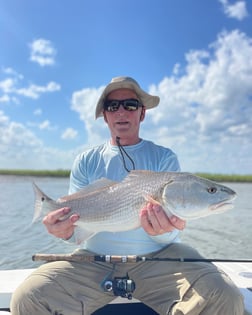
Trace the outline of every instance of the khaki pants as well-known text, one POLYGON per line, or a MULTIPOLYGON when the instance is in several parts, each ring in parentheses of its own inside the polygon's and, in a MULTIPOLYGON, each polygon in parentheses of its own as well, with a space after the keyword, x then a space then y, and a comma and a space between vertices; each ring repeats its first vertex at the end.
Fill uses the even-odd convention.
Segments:
MULTIPOLYGON (((111 279, 115 277, 123 277, 127 275, 136 282, 136 287, 133 296, 152 308, 158 313, 164 315, 244 315, 243 299, 238 290, 227 276, 216 268, 213 264, 196 262, 190 263, 184 262, 155 262, 121 263, 114 264, 93 262, 89 263, 76 263, 59 261, 42 265, 28 277, 14 293, 11 302, 11 310, 13 315, 44 315, 48 314, 61 315, 89 315, 115 298, 112 292, 104 292, 102 285, 106 279, 111 279)), ((182 244, 173 244, 160 251, 146 257, 185 257, 198 258, 202 257, 194 249, 182 244)))

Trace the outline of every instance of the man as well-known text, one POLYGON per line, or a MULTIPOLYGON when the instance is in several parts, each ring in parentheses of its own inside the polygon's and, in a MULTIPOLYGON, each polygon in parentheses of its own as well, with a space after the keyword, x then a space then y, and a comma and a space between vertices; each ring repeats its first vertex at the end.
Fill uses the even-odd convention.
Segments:
MULTIPOLYGON (((113 292, 104 292, 104 286, 105 280, 128 276, 135 281, 136 287, 133 296, 148 305, 160 314, 180 315, 184 314, 197 315, 243 315, 243 302, 238 290, 226 275, 221 272, 212 264, 196 262, 192 263, 161 262, 131 263, 118 263, 112 264, 96 262, 90 263, 80 263, 60 261, 46 264, 37 269, 16 291, 13 296, 11 306, 12 314, 17 315, 34 314, 38 315, 53 314, 78 315, 83 314, 88 315, 114 299, 113 292)), ((96 118, 103 117, 111 133, 111 139, 104 144, 84 152, 76 158, 71 172, 69 193, 72 193, 102 177, 106 177, 112 180, 121 180, 133 169, 143 169, 155 171, 180 171, 179 164, 176 155, 169 149, 157 145, 149 141, 143 140, 139 137, 139 127, 145 116, 146 110, 158 106, 159 98, 143 91, 134 79, 127 77, 116 77, 106 87, 97 103, 96 112, 96 118)), ((140 213, 141 228, 131 231, 114 233, 106 232, 98 233, 83 244, 88 253, 115 255, 143 255, 149 257, 190 257, 197 258, 201 257, 195 250, 178 242, 179 230, 183 230, 186 223, 175 216, 168 218, 162 208, 157 204, 148 203, 140 213)), ((48 214, 43 221, 49 233, 69 241, 74 241, 75 224, 79 218, 76 213, 65 220, 59 220, 71 210, 62 208, 48 214)))

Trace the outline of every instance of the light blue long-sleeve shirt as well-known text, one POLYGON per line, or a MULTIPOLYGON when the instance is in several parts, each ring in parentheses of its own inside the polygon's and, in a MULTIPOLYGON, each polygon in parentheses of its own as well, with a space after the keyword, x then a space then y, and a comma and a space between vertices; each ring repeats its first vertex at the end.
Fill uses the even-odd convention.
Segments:
MULTIPOLYGON (((111 145, 109 141, 104 144, 88 150, 77 156, 75 160, 71 171, 69 192, 70 194, 78 191, 85 186, 103 177, 120 182, 128 173, 124 167, 122 155, 120 153, 118 146, 111 145)), ((143 255, 160 249, 170 243, 178 241, 178 230, 158 236, 150 236, 141 228, 125 232, 102 232, 98 233, 89 239, 84 243, 84 248, 99 254, 116 255, 143 255)), ((133 161, 135 169, 144 170, 149 170, 158 172, 165 171, 179 171, 180 167, 177 157, 170 149, 157 145, 150 141, 142 140, 139 143, 131 146, 125 146, 124 148, 133 161)), ((124 155, 126 166, 130 171, 134 166, 128 157, 124 155)))

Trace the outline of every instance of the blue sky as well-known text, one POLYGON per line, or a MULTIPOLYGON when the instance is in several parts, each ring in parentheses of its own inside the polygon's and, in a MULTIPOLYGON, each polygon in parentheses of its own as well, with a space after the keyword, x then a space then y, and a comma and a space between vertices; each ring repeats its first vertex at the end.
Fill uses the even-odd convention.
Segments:
POLYGON ((161 101, 158 107, 149 111, 141 127, 141 137, 171 148, 177 153, 183 170, 193 172, 230 173, 252 174, 252 1, 210 0, 76 0, 72 1, 26 0, 0 0, 0 168, 39 169, 70 169, 76 154, 94 145, 104 142, 110 136, 102 118, 95 121, 94 116, 95 104, 103 88, 114 76, 125 75, 134 77, 145 90, 160 96, 161 101))

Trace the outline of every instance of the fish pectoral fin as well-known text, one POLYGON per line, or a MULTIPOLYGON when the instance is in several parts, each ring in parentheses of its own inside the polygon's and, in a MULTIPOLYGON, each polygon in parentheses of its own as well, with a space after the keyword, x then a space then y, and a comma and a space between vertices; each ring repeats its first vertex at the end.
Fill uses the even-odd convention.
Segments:
POLYGON ((87 240, 96 234, 96 232, 84 229, 84 228, 76 226, 75 231, 74 233, 77 244, 79 244, 87 240))
POLYGON ((146 201, 151 203, 154 204, 161 206, 164 210, 166 214, 169 217, 167 218, 171 218, 173 214, 171 211, 166 208, 163 207, 161 203, 154 199, 150 196, 147 195, 145 196, 144 197, 146 201))
POLYGON ((145 195, 144 197, 146 201, 151 203, 154 204, 162 206, 161 204, 150 196, 149 195, 145 195))

